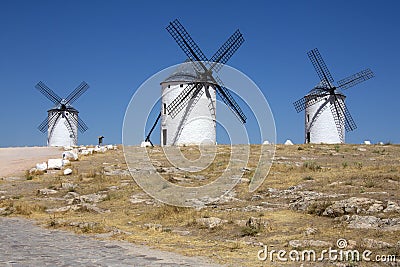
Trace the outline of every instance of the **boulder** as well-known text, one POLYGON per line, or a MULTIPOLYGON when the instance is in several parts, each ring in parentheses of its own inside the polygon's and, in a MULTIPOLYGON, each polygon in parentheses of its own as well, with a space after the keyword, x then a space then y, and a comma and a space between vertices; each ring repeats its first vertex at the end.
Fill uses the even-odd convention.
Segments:
POLYGON ((292 141, 288 139, 288 140, 285 141, 284 145, 293 145, 293 142, 292 141))
POLYGON ((39 188, 38 193, 43 195, 56 194, 58 191, 51 189, 43 188, 45 189, 40 189, 39 188))
POLYGON ((108 145, 105 147, 109 150, 113 150, 114 148, 114 146, 112 145, 108 145))
POLYGON ((70 150, 72 151, 67 151, 63 152, 62 157, 63 159, 67 159, 71 161, 71 160, 74 161, 78 160, 78 153, 74 152, 76 151, 70 150))
POLYGON ((365 247, 369 249, 381 249, 392 248, 393 246, 392 244, 382 241, 380 241, 368 238, 364 238, 361 243, 363 247, 365 247))
POLYGON ((46 171, 47 169, 47 163, 45 162, 41 163, 36 164, 36 169, 39 171, 46 171))
POLYGON ((67 166, 71 164, 70 161, 71 160, 63 159, 63 166, 67 166))
POLYGON ((263 143, 263 145, 269 145, 271 143, 267 140, 266 139, 263 143))
POLYGON ((371 141, 367 140, 365 140, 364 143, 366 145, 371 145, 371 141))
POLYGON ((88 151, 90 150, 83 150, 79 153, 82 155, 87 155, 92 154, 88 151))
POLYGON ((97 146, 94 148, 94 152, 101 153, 103 153, 107 151, 107 147, 103 146, 97 146))
POLYGON ((61 169, 63 165, 63 159, 49 159, 47 165, 48 165, 48 169, 61 169))
POLYGON ((347 214, 368 214, 380 212, 385 208, 382 201, 361 197, 360 198, 356 197, 350 197, 352 198, 336 201, 331 205, 326 208, 322 215, 332 217, 336 217, 347 214))
POLYGON ((72 183, 67 182, 65 183, 61 183, 61 188, 64 189, 71 190, 69 189, 74 189, 78 186, 77 185, 72 183))
POLYGON ((387 213, 388 212, 396 212, 400 213, 400 207, 396 202, 388 200, 390 201, 387 202, 387 206, 386 208, 383 212, 387 213))
POLYGON ((141 143, 141 147, 151 147, 152 146, 150 142, 146 141, 144 141, 141 143))
POLYGON ((72 169, 68 168, 64 170, 63 173, 64 175, 68 175, 72 174, 73 170, 72 172, 72 169))

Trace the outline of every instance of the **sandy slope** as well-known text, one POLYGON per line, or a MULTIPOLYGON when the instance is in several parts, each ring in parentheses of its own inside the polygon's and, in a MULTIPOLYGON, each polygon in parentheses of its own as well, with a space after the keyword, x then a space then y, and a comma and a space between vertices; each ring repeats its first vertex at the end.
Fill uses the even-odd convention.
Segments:
POLYGON ((60 158, 62 154, 61 148, 49 147, 13 147, 11 148, 0 148, 0 177, 3 177, 13 175, 21 175, 27 170, 33 167, 38 163, 45 161, 50 158, 60 158))

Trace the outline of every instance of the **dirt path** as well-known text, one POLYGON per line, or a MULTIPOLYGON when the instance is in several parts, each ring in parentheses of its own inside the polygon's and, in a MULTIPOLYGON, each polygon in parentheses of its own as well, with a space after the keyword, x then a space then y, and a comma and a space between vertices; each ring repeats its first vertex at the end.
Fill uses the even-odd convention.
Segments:
POLYGON ((38 163, 46 161, 50 158, 61 157, 62 153, 61 148, 49 147, 14 147, 12 148, 0 148, 0 177, 6 177, 12 175, 21 175, 27 170, 33 167, 38 163))

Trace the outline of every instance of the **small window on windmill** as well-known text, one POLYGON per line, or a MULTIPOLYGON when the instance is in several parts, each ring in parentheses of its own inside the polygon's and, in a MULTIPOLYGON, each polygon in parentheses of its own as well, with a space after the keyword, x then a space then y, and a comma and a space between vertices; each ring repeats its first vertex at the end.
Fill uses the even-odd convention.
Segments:
POLYGON ((166 103, 163 103, 163 113, 164 115, 167 114, 167 108, 166 103))
POLYGON ((168 85, 168 88, 170 88, 170 85, 168 85))
POLYGON ((183 86, 183 84, 180 84, 181 89, 183 86))
POLYGON ((307 122, 309 122, 309 114, 307 114, 307 122))

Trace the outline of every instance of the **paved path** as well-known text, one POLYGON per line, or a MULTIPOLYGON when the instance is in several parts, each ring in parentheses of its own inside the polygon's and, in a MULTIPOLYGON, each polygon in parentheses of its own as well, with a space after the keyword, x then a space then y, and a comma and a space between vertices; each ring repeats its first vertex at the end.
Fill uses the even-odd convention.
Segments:
POLYGON ((44 229, 35 225, 31 221, 17 218, 0 218, 0 266, 83 266, 87 267, 92 266, 197 266, 219 266, 207 263, 206 259, 198 257, 186 257, 175 253, 158 251, 144 246, 140 246, 121 241, 105 241, 97 240, 87 236, 77 235, 65 231, 44 229))

